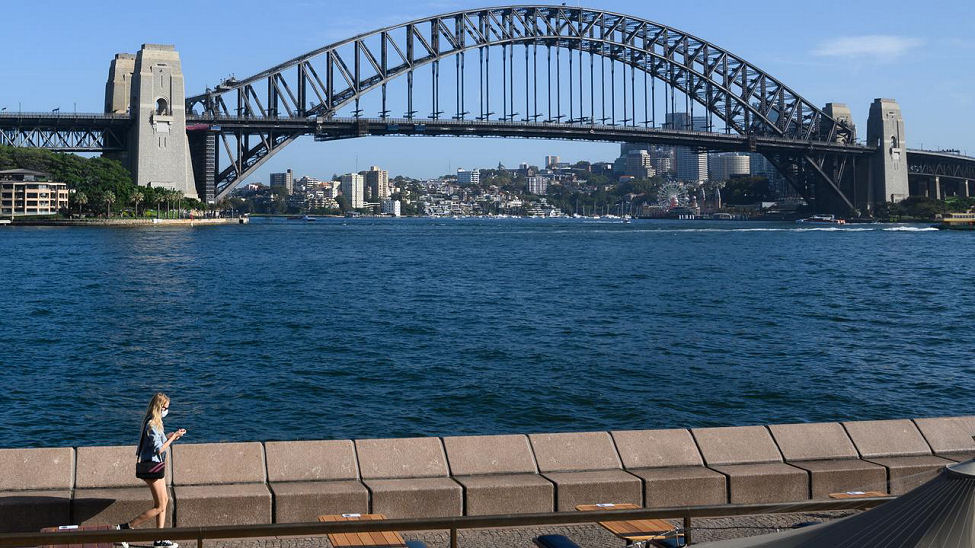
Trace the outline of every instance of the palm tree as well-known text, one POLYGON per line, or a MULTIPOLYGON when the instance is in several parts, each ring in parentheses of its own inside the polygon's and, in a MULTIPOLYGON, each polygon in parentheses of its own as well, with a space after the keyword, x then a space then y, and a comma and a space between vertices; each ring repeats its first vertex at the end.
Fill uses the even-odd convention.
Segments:
POLYGON ((102 199, 105 203, 107 207, 107 218, 110 218, 111 214, 111 206, 116 200, 115 194, 111 191, 107 191, 103 194, 102 199))
POLYGON ((181 218, 181 200, 183 199, 184 195, 183 191, 177 190, 174 193, 177 203, 177 218, 181 218))
POLYGON ((75 202, 78 206, 78 212, 80 216, 82 209, 82 207, 88 204, 88 199, 87 195, 83 192, 79 191, 80 192, 76 192, 74 196, 75 202))
POLYGON ((132 194, 131 199, 135 206, 135 216, 138 217, 139 215, 139 203, 144 200, 144 196, 142 192, 137 190, 132 194))

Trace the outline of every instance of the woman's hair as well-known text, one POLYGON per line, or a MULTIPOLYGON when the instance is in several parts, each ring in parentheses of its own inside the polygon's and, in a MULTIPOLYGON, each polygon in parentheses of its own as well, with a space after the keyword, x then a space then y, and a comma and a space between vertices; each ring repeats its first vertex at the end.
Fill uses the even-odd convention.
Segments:
POLYGON ((156 393, 152 398, 147 409, 143 422, 145 423, 146 421, 156 429, 161 430, 163 429, 162 417, 161 415, 163 407, 168 405, 170 400, 169 397, 162 393, 156 393))

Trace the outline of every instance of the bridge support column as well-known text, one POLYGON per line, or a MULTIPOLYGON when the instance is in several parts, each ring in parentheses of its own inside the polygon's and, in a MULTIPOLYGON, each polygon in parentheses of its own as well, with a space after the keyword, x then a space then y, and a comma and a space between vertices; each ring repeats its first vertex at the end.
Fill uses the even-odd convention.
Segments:
POLYGON ((959 188, 959 195, 963 198, 970 198, 969 187, 969 181, 964 179, 960 181, 959 188))
POLYGON ((198 196, 191 165, 185 118, 185 90, 179 55, 171 45, 144 44, 136 56, 132 84, 132 98, 133 128, 130 140, 130 155, 133 177, 136 183, 143 186, 149 185, 182 191, 184 196, 194 198, 198 196))
POLYGON ((937 200, 943 199, 941 191, 940 177, 935 175, 933 182, 934 187, 933 198, 937 200))
POLYGON ((870 175, 873 194, 870 199, 876 204, 901 201, 909 196, 907 155, 904 146, 905 135, 903 118, 898 104, 892 99, 884 99, 878 98, 871 104, 868 118, 867 143, 878 148, 870 161, 870 175))

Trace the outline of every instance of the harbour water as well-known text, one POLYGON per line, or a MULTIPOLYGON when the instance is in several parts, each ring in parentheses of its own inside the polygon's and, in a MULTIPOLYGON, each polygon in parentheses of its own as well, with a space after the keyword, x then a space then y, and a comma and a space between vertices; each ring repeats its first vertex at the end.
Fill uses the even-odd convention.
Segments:
POLYGON ((187 427, 185 442, 347 438, 627 429, 975 414, 975 336, 967 318, 975 303, 971 282, 975 250, 970 234, 937 231, 922 225, 855 225, 813 228, 783 223, 638 221, 628 224, 588 220, 472 219, 327 219, 314 222, 257 219, 249 225, 200 228, 0 228, 0 447, 134 444, 144 404, 159 389, 173 397, 167 428, 187 427))

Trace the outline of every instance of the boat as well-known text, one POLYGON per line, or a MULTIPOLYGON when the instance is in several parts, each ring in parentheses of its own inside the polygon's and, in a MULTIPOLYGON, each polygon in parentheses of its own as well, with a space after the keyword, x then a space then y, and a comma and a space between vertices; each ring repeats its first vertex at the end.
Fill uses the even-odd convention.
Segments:
POLYGON ((306 215, 302 217, 302 220, 309 222, 317 221, 317 218, 309 216, 310 215, 306 215))
POLYGON ((713 220, 733 220, 734 218, 731 213, 723 212, 712 213, 711 218, 713 220))
POLYGON ((817 214, 810 217, 796 220, 797 224, 811 223, 814 224, 846 224, 845 219, 838 219, 832 214, 827 215, 825 214, 817 214))
POLYGON ((975 230, 975 211, 970 211, 963 213, 947 213, 943 216, 940 224, 933 227, 943 230, 975 230))

